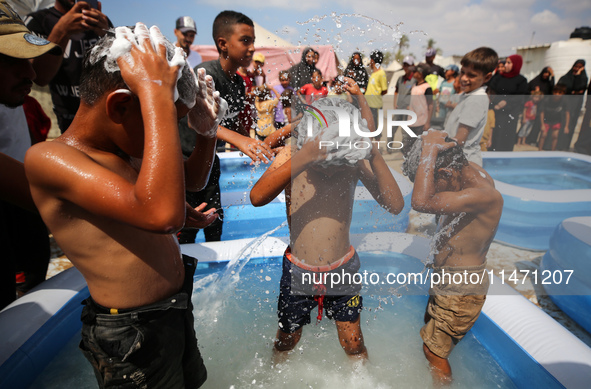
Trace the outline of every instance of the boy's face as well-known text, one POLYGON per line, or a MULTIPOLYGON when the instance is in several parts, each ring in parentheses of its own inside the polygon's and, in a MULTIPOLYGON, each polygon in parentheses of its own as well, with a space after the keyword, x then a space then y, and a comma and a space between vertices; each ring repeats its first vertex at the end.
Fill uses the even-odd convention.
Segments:
POLYGON ((471 66, 462 66, 460 74, 460 85, 462 92, 467 93, 471 92, 479 88, 492 77, 492 73, 485 74, 481 71, 476 70, 471 66))
POLYGON ((321 87, 322 82, 322 78, 319 73, 315 72, 314 72, 312 76, 312 82, 315 88, 318 89, 321 87))
POLYGON ((532 99, 533 101, 537 103, 541 101, 542 99, 542 95, 534 95, 532 99))
POLYGON ((561 90, 554 90, 552 94, 553 94, 553 100, 556 101, 560 100, 563 95, 566 94, 561 90))
POLYGON ((288 74, 282 74, 279 79, 280 83, 283 88, 287 88, 290 84, 290 78, 288 74))
POLYGON ((238 66, 248 67, 250 65, 255 50, 254 47, 255 37, 254 28, 246 24, 235 24, 232 35, 226 39, 222 39, 221 46, 222 52, 231 63, 238 66))

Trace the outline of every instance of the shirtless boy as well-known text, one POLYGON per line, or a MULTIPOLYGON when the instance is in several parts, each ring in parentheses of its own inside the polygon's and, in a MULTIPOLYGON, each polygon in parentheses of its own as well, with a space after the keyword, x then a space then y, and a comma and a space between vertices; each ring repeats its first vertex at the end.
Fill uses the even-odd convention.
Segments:
MULTIPOLYGON (((319 310, 318 319, 322 319, 322 311, 325 307, 327 318, 335 319, 340 343, 347 355, 358 360, 368 358, 360 325, 360 314, 362 307, 361 284, 341 284, 333 289, 315 290, 302 282, 306 274, 320 275, 332 272, 356 273, 359 269, 359 258, 350 243, 349 234, 355 188, 359 178, 380 205, 390 212, 397 214, 403 209, 404 201, 400 190, 387 165, 375 147, 365 157, 352 164, 326 165, 327 150, 321 148, 318 138, 306 139, 306 116, 298 128, 298 139, 292 138, 292 144, 297 143, 298 147, 286 147, 278 153, 274 161, 252 189, 250 196, 252 205, 261 206, 270 202, 285 189, 287 217, 290 229, 290 245, 285 253, 278 305, 279 327, 274 345, 275 362, 282 362, 299 341, 303 326, 310 323, 310 311, 317 305, 319 310)), ((346 78, 346 91, 358 97, 362 116, 369 123, 368 128, 374 128, 371 112, 357 84, 351 79, 346 78)), ((317 100, 313 106, 320 108, 328 118, 329 126, 331 122, 329 103, 348 105, 353 109, 352 105, 338 98, 317 100)))
POLYGON ((86 55, 80 89, 81 105, 69 130, 56 140, 37 144, 26 155, 25 166, 33 198, 44 220, 60 246, 86 280, 91 297, 86 300, 82 315, 83 326, 80 347, 94 368, 100 387, 124 386, 145 384, 149 387, 197 388, 206 380, 206 371, 198 348, 193 325, 191 293, 196 260, 182 257, 174 234, 187 222, 200 228, 208 224, 217 216, 186 208, 185 187, 196 191, 206 183, 214 153, 217 125, 224 103, 213 90, 213 81, 201 72, 197 80, 188 66, 180 67, 185 62, 171 43, 154 26, 150 31, 139 22, 134 33, 125 28, 117 28, 117 41, 111 31, 86 55), (183 163, 176 120, 188 113, 190 126, 197 132, 195 152, 183 163), (129 52, 116 59, 106 56, 126 45, 129 52), (174 94, 178 85, 179 98, 175 103, 174 94), (121 43, 116 50, 113 41, 121 43))
POLYGON ((433 266, 432 282, 440 281, 429 291, 430 296, 425 316, 425 325, 420 332, 423 342, 424 353, 431 367, 434 379, 439 382, 451 381, 451 368, 447 359, 453 348, 470 329, 478 317, 484 303, 489 283, 488 274, 485 270, 487 252, 494 238, 502 212, 503 198, 495 188, 493 179, 479 165, 467 161, 460 145, 448 138, 445 132, 427 131, 414 143, 404 162, 403 171, 414 183, 412 199, 412 208, 420 212, 441 215, 434 243, 436 251, 433 266), (456 272, 464 275, 462 283, 456 284, 449 281, 456 272), (476 285, 469 281, 477 279, 471 274, 477 274, 479 281, 476 285), (447 272, 448 278, 442 277, 447 272))

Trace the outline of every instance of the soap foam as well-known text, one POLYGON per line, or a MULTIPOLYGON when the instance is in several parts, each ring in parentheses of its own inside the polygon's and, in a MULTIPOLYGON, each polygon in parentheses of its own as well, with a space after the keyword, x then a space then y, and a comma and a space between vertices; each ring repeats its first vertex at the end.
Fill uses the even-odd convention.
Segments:
POLYGON ((328 153, 325 161, 322 161, 317 164, 325 167, 343 165, 355 165, 358 161, 369 158, 371 151, 371 147, 367 148, 357 148, 353 146, 356 142, 368 142, 366 143, 372 145, 370 138, 358 135, 354 129, 354 124, 363 132, 370 132, 366 120, 362 119, 358 108, 338 97, 326 97, 315 101, 312 106, 319 109, 327 119, 328 126, 324 127, 307 111, 304 116, 296 128, 297 144, 297 148, 301 149, 304 144, 309 140, 307 134, 309 116, 312 120, 313 135, 312 139, 318 138, 322 141, 327 141, 321 146, 326 148, 328 153), (346 110, 350 121, 350 136, 345 137, 339 136, 339 121, 338 115, 326 107, 338 107, 346 110), (354 123, 354 117, 357 118, 357 124, 354 123))

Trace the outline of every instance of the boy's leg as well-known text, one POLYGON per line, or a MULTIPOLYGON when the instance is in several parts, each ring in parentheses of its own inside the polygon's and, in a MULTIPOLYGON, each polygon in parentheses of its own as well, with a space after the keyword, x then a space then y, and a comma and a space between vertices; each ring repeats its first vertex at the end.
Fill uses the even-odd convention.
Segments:
POLYGON ((368 354, 365 346, 360 324, 360 314, 355 321, 336 321, 336 325, 340 344, 348 356, 358 359, 368 359, 368 354))
POLYGON ((555 151, 557 146, 560 129, 552 129, 552 135, 551 133, 552 141, 552 146, 551 150, 554 151, 555 151))
POLYGON ((451 382, 452 378, 452 374, 451 367, 448 360, 440 357, 431 352, 427 346, 423 342, 423 350, 425 356, 428 361, 431 368, 431 372, 434 382, 440 383, 444 383, 451 382))

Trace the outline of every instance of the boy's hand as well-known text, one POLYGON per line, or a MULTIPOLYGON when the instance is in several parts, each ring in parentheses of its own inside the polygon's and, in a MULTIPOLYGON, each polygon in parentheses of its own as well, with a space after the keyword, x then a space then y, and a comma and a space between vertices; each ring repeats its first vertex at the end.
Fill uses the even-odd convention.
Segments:
POLYGON ((131 91, 136 95, 140 97, 146 93, 155 93, 164 98, 168 97, 162 93, 170 93, 170 99, 173 100, 174 92, 176 85, 179 66, 170 66, 167 57, 166 47, 161 44, 157 44, 155 49, 152 43, 151 34, 155 35, 154 41, 158 42, 164 39, 160 31, 155 26, 150 33, 145 25, 141 23, 136 23, 135 34, 126 28, 117 28, 116 33, 118 39, 126 39, 132 47, 130 52, 117 58, 117 62, 121 71, 121 76, 131 91))
POLYGON ((420 135, 423 143, 423 149, 437 150, 438 153, 442 152, 451 148, 458 144, 455 142, 446 142, 445 138, 449 135, 443 131, 430 130, 420 135))
POLYGON ((199 68, 196 77, 199 88, 196 98, 195 105, 188 114, 188 118, 189 126, 195 130, 199 134, 208 138, 213 138, 216 136, 219 123, 223 118, 228 108, 227 102, 221 98, 219 92, 215 90, 214 82, 212 77, 206 74, 205 68, 199 68))
POLYGON ((267 144, 257 139, 253 139, 249 137, 243 137, 240 141, 235 144, 236 147, 245 154, 252 159, 252 163, 260 163, 258 162, 268 163, 270 162, 274 154, 267 144))
POLYGON ((348 92, 352 95, 363 95, 359 86, 354 80, 348 77, 344 77, 344 80, 343 89, 348 92))
POLYGON ((185 223, 184 227, 189 228, 197 228, 201 229, 206 227, 216 220, 219 216, 216 212, 215 214, 216 208, 211 208, 205 212, 201 212, 207 205, 207 203, 201 203, 198 207, 194 208, 187 203, 186 204, 186 214, 185 223))

